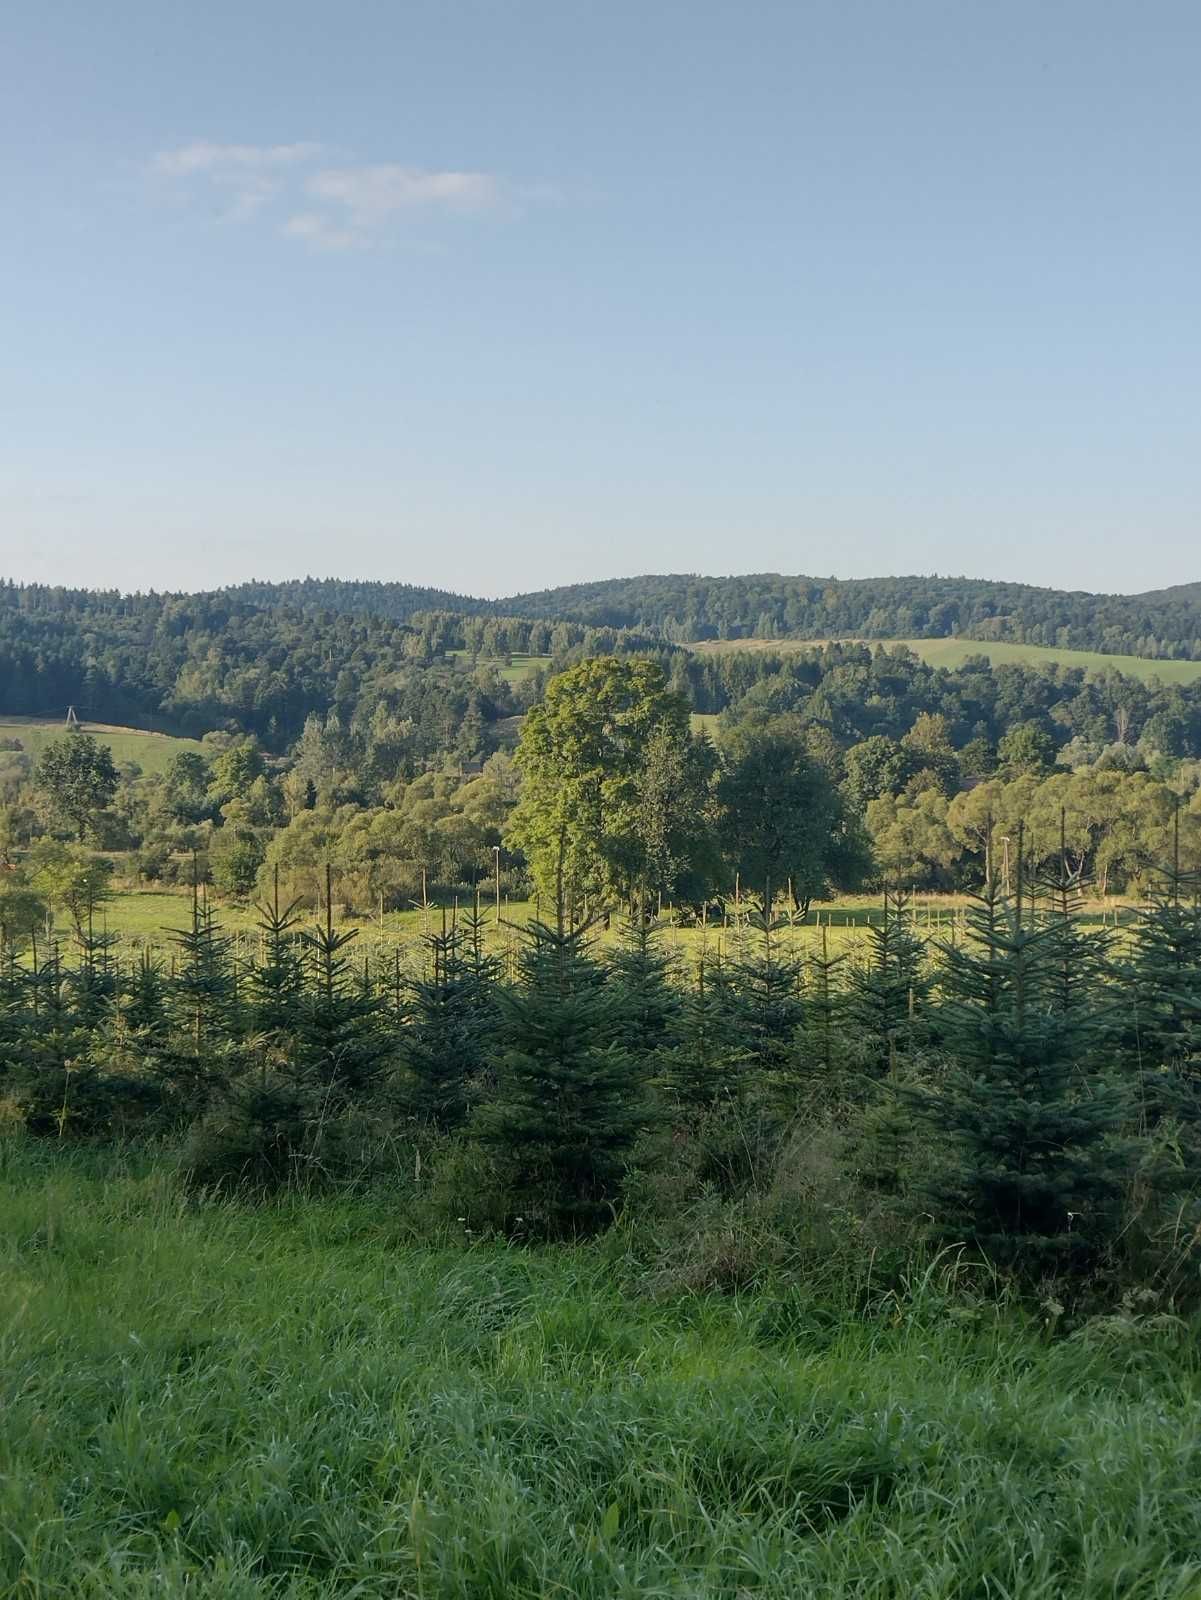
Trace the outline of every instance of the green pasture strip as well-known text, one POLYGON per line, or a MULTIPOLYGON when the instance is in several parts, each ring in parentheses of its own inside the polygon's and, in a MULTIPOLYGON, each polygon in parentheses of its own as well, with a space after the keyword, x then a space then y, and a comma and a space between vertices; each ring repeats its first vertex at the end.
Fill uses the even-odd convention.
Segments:
MULTIPOLYGON (((201 752, 204 748, 200 741, 129 728, 119 728, 83 723, 80 730, 92 734, 98 742, 109 746, 117 765, 134 761, 147 773, 162 772, 175 754, 187 750, 201 752)), ((0 739, 18 739, 25 751, 36 759, 47 743, 62 736, 66 729, 62 722, 15 718, 0 719, 0 739)))
MULTIPOLYGON (((859 640, 874 648, 902 645, 931 665, 955 669, 971 657, 985 656, 994 667, 1012 664, 1034 666, 1054 663, 1095 672, 1116 671, 1148 682, 1157 678, 1166 683, 1191 683, 1201 678, 1201 661, 1173 661, 1007 642, 993 642, 959 638, 859 640)), ((812 649, 836 641, 787 639, 769 640, 698 641, 689 647, 701 654, 739 650, 779 653, 812 649)))

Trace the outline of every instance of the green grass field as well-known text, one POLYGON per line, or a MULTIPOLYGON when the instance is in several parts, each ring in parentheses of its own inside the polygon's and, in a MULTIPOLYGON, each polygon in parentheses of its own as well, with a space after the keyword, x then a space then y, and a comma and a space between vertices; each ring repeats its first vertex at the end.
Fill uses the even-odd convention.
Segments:
POLYGON ((951 1258, 888 1284, 873 1261, 763 1279, 738 1295, 687 1292, 655 1272, 653 1245, 621 1228, 593 1246, 532 1249, 458 1239, 418 1243, 408 1176, 356 1198, 292 1199, 258 1210, 182 1197, 166 1164, 75 1155, 8 1136, 0 1154, 0 1595, 86 1600, 804 1600, 1196 1600, 1201 1593, 1201 1374, 1197 1330, 1170 1318, 1115 1316, 1051 1335, 1041 1315, 971 1297, 951 1258))
MULTIPOLYGON (((119 937, 118 954, 130 955, 145 944, 167 952, 172 942, 172 934, 191 925, 191 894, 184 890, 121 890, 103 906, 101 925, 119 937)), ((821 954, 863 959, 868 949, 866 924, 880 916, 879 897, 862 894, 815 906, 806 922, 782 929, 776 936, 778 946, 800 957, 821 954)), ((406 961, 420 961, 420 937, 441 927, 443 906, 432 903, 429 907, 387 912, 383 918, 337 914, 341 925, 359 929, 355 948, 372 962, 390 963, 398 948, 406 961)), ((707 960, 729 955, 754 938, 750 933, 736 934, 716 921, 703 928, 672 926, 669 911, 662 934, 664 950, 677 957, 686 970, 704 954, 707 960)), ((521 929, 536 912, 532 901, 503 901, 501 923, 494 923, 494 905, 485 893, 481 904, 489 919, 485 943, 508 960, 517 950, 521 929)), ((961 919, 966 900, 961 896, 945 895, 919 899, 914 906, 915 925, 920 935, 935 940, 951 938, 953 920, 961 919)), ((256 954, 258 917, 252 905, 218 901, 217 917, 225 931, 242 939, 238 953, 249 959, 256 954)), ((1086 908, 1085 921, 1095 927, 1112 920, 1116 909, 1127 924, 1134 913, 1120 902, 1086 908)), ((598 928, 595 938, 603 948, 616 945, 622 932, 616 919, 608 931, 598 928)), ((70 921, 64 912, 58 919, 58 933, 69 950, 71 939, 70 921)), ((453 918, 453 904, 444 909, 453 918)))
MULTIPOLYGON (((117 763, 136 762, 147 774, 163 771, 174 754, 184 750, 202 751, 203 747, 199 741, 135 729, 82 722, 80 730, 93 734, 98 741, 109 746, 117 763)), ((36 757, 48 741, 62 736, 65 730, 63 722, 7 717, 0 720, 0 739, 18 739, 27 753, 36 757)))
MULTIPOLYGON (((172 889, 119 891, 102 907, 102 925, 128 944, 169 944, 172 931, 189 927, 192 901, 190 891, 172 889)), ((414 944, 422 934, 440 927, 444 906, 434 902, 426 909, 389 910, 382 919, 368 916, 346 917, 339 912, 339 922, 360 928, 361 943, 414 944)), ((879 908, 865 900, 822 906, 819 920, 828 928, 827 943, 838 949, 852 949, 864 936, 856 924, 879 908)), ((495 948, 507 948, 517 937, 516 931, 536 913, 533 902, 504 900, 500 925, 489 924, 488 940, 495 948)), ((684 953, 699 952, 703 939, 711 951, 730 938, 715 922, 702 933, 701 929, 664 927, 666 947, 684 953)), ((257 915, 252 905, 218 901, 217 918, 229 933, 247 933, 257 926, 257 915)), ((780 936, 800 953, 818 947, 823 936, 816 926, 816 911, 808 924, 785 932, 780 936)), ((616 921, 608 932, 598 930, 597 937, 602 943, 616 943, 621 931, 616 921)), ((494 904, 485 893, 481 905, 491 920, 494 916, 494 904)), ((949 908, 929 913, 934 920, 941 916, 949 929, 949 908)), ((69 921, 64 914, 58 920, 61 935, 69 936, 69 921)), ((454 917, 454 904, 445 908, 448 916, 454 917)))
MULTIPOLYGON (((985 655, 994 666, 1012 664, 1035 665, 1054 663, 1096 671, 1116 671, 1147 681, 1157 678, 1168 683, 1189 683, 1201 679, 1201 661, 1160 661, 1126 655, 1115 655, 1004 642, 996 643, 959 638, 871 640, 867 644, 891 647, 901 643, 923 660, 938 667, 956 668, 971 656, 985 655)), ((689 648, 702 653, 748 650, 777 653, 813 648, 829 641, 819 640, 731 640, 698 642, 689 648)))
MULTIPOLYGON (((516 684, 530 678, 538 670, 548 665, 551 660, 551 656, 516 653, 511 658, 510 664, 506 665, 494 658, 480 658, 478 665, 495 667, 500 676, 512 684, 516 684)), ((469 653, 463 649, 446 652, 452 658, 470 666, 471 662, 469 653)))

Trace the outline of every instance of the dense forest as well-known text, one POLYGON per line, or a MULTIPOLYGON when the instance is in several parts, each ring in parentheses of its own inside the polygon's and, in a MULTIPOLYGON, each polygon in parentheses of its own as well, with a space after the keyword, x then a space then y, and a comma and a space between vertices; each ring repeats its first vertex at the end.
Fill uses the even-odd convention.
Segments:
MULTIPOLYGON (((253 733, 272 749, 283 749, 301 733, 310 715, 336 715, 344 723, 378 714, 411 726, 418 760, 454 747, 461 728, 492 723, 523 708, 494 665, 469 674, 456 670, 446 653, 463 643, 452 614, 429 614, 408 626, 379 615, 256 602, 227 595, 126 595, 0 583, 0 714, 62 718, 72 705, 80 718, 195 734, 217 729, 253 733)), ((644 648, 650 641, 619 631, 565 623, 545 631, 546 648, 563 654, 644 648)), ((522 628, 523 645, 502 617, 483 625, 488 655, 501 659, 512 649, 528 648, 530 625, 522 628)))
POLYGON ((963 578, 920 576, 843 580, 767 575, 737 577, 647 576, 510 597, 503 605, 507 612, 645 629, 658 628, 670 640, 753 637, 833 638, 840 637, 891 638, 960 636, 1163 658, 1195 659, 1201 651, 1201 610, 1195 585, 1144 596, 1106 596, 963 578))
POLYGON ((745 576, 649 575, 568 586, 487 601, 399 584, 307 579, 285 584, 250 584, 230 592, 235 598, 387 616, 399 622, 430 609, 478 615, 505 615, 642 631, 674 642, 746 638, 902 638, 958 636, 1167 659, 1197 659, 1201 654, 1201 586, 1192 584, 1141 595, 1105 595, 957 577, 911 576, 847 580, 766 574, 745 576))

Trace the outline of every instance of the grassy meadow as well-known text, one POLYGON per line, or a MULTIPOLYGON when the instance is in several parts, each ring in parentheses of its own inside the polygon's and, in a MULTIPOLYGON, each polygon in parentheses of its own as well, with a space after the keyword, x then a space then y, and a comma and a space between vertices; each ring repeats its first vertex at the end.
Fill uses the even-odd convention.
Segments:
MULTIPOLYGON (((171 947, 173 934, 190 926, 192 906, 190 890, 119 890, 104 906, 99 920, 101 927, 118 936, 117 955, 131 956, 134 950, 147 945, 165 952, 171 947)), ((441 928, 443 913, 453 919, 454 907, 431 903, 427 909, 416 907, 375 916, 348 916, 335 905, 335 915, 341 926, 358 928, 357 950, 372 961, 392 961, 395 950, 418 962, 421 936, 441 928)), ((849 902, 845 905, 822 907, 819 928, 817 911, 779 935, 798 955, 826 950, 827 954, 852 956, 864 948, 864 923, 878 909, 863 902, 849 902)), ((665 948, 686 963, 694 961, 705 951, 710 959, 732 951, 737 936, 717 923, 703 928, 666 926, 665 948)), ((495 922, 492 902, 485 895, 483 905, 490 919, 485 941, 488 948, 505 957, 507 967, 516 957, 520 929, 535 915, 536 907, 529 901, 503 902, 500 923, 495 922)), ((252 904, 219 900, 216 913, 223 929, 243 942, 239 953, 249 957, 257 948, 258 914, 252 904)), ((950 932, 950 907, 929 913, 931 932, 950 932)), ((617 921, 607 930, 597 927, 596 938, 603 945, 614 945, 621 936, 617 921)), ((63 910, 56 918, 57 934, 69 945, 72 936, 69 916, 63 910)))
MULTIPOLYGON (((100 924, 127 945, 166 945, 174 932, 190 926, 192 899, 188 889, 122 889, 103 905, 100 924)), ((800 955, 825 949, 829 955, 851 955, 863 947, 866 926, 880 917, 879 896, 861 893, 814 905, 808 915, 783 928, 777 938, 800 955)), ((407 946, 441 925, 443 912, 453 918, 456 906, 431 903, 428 907, 387 911, 384 916, 349 915, 335 905, 338 921, 359 929, 363 939, 407 946)), ((665 915, 664 937, 668 949, 693 959, 705 948, 711 955, 723 953, 737 936, 718 920, 699 926, 674 926, 670 909, 665 915)), ((947 939, 961 919, 968 900, 962 895, 918 896, 914 902, 914 926, 921 935, 947 939)), ((485 886, 480 903, 490 919, 487 939, 492 948, 505 949, 516 941, 516 928, 524 926, 538 911, 533 901, 503 899, 499 925, 495 920, 494 903, 485 886)), ((228 932, 247 935, 257 927, 258 913, 249 902, 217 901, 217 917, 228 932)), ((1082 919, 1089 925, 1128 923, 1134 914, 1131 902, 1110 901, 1087 906, 1082 919)), ((596 937, 604 944, 620 938, 620 925, 615 919, 608 931, 598 927, 596 937)), ((65 912, 60 912, 56 924, 62 937, 70 937, 70 922, 65 912)))
MULTIPOLYGON (((477 665, 485 667, 494 667, 502 678, 512 684, 520 683, 530 678, 539 670, 548 666, 552 658, 548 655, 533 655, 522 653, 513 653, 507 665, 499 659, 480 657, 477 665)), ((452 650, 447 652, 449 657, 469 667, 473 665, 470 652, 463 650, 452 650)))
MULTIPOLYGON (((199 741, 132 728, 82 722, 79 727, 110 748, 117 765, 135 761, 147 774, 163 771, 174 755, 185 750, 200 751, 204 748, 199 741)), ((62 721, 6 717, 0 720, 0 740, 19 740, 24 750, 36 758, 47 743, 63 734, 66 728, 62 721)))
POLYGON ((869 1259, 758 1278, 734 1294, 692 1289, 672 1267, 676 1245, 618 1228, 593 1246, 532 1248, 416 1233, 412 1175, 355 1197, 291 1198, 260 1208, 182 1198, 166 1165, 5 1138, 0 1146, 0 1595, 89 1600, 287 1600, 323 1596, 427 1600, 772 1600, 1103 1600, 1197 1600, 1201 1592, 1201 1367, 1195 1330, 1171 1318, 1124 1311, 1059 1327, 1054 1308, 1023 1310, 973 1295, 973 1270, 952 1253, 889 1283, 869 1259))
MULTIPOLYGON (((888 648, 901 644, 932 666, 954 669, 973 656, 986 656, 994 667, 1013 664, 1031 666, 1054 663, 1094 671, 1116 671, 1148 682, 1157 678, 1166 683, 1190 683, 1201 679, 1201 661, 1172 661, 1006 642, 992 642, 961 638, 865 640, 873 647, 878 644, 888 648)), ((742 640, 697 642, 689 647, 699 653, 745 650, 778 653, 807 649, 831 642, 827 640, 742 640)))

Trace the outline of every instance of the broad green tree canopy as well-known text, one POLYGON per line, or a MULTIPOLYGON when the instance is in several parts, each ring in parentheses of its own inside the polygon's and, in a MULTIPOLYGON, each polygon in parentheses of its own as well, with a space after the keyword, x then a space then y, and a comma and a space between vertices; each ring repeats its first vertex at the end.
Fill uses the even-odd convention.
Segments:
POLYGON ((663 887, 655 878, 673 851, 666 838, 685 827, 685 808, 695 805, 694 786, 684 769, 690 740, 688 705, 670 690, 658 664, 642 659, 602 657, 582 662, 550 681, 544 701, 527 714, 516 759, 525 783, 507 834, 508 842, 526 853, 539 894, 550 904, 566 906, 589 894, 629 897, 637 891, 663 887))

